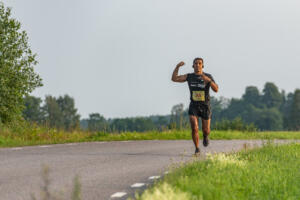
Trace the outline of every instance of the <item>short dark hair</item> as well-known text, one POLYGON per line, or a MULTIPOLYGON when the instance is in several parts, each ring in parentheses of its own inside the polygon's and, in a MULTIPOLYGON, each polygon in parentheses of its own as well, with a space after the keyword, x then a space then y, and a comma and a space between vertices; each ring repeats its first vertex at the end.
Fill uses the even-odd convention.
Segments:
MULTIPOLYGON (((203 64, 203 58, 199 57, 196 57, 193 61, 193 63, 194 65, 197 60, 201 60, 203 64)), ((202 65, 202 68, 204 68, 204 65, 202 65)))
POLYGON ((196 57, 193 61, 193 65, 197 60, 201 60, 203 63, 203 59, 199 57, 196 57))

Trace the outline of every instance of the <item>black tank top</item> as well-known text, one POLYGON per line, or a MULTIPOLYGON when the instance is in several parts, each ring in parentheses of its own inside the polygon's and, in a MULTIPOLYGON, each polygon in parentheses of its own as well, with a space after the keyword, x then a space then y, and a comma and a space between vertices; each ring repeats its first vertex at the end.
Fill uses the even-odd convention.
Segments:
MULTIPOLYGON (((209 83, 205 85, 204 80, 203 80, 201 75, 197 75, 194 73, 189 73, 191 74, 187 74, 187 80, 190 92, 190 97, 191 103, 198 105, 201 104, 210 105, 210 94, 209 96, 210 83, 209 83)), ((214 82, 215 82, 213 78, 210 74, 206 73, 203 73, 207 76, 214 82)))

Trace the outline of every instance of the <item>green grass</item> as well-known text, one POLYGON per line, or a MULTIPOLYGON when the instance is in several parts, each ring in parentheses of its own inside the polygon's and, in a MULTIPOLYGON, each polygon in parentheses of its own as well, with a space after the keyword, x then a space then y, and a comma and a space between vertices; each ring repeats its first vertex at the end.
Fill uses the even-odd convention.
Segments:
MULTIPOLYGON (((181 130, 183 131, 176 130, 172 130, 174 131, 156 132, 155 131, 143 133, 131 132, 127 132, 119 134, 109 134, 99 133, 92 136, 93 139, 98 140, 112 141, 115 140, 151 140, 155 139, 164 140, 174 140, 187 139, 191 139, 191 130, 181 130)), ((281 131, 275 132, 276 131, 270 132, 253 132, 231 131, 211 131, 210 138, 214 140, 223 139, 280 139, 300 139, 300 132, 292 132, 284 131, 286 132, 281 131)), ((200 138, 202 138, 202 133, 203 132, 199 131, 200 135, 200 138)))
MULTIPOLYGON (((162 132, 156 131, 151 131, 142 133, 136 132, 112 133, 111 134, 100 132, 76 131, 68 132, 61 130, 51 129, 34 125, 24 124, 17 126, 7 127, 0 124, 0 147, 9 147, 33 145, 79 142, 100 141, 111 141, 134 140, 180 140, 182 139, 191 140, 191 130, 171 130, 162 132)), ((300 132, 253 132, 231 131, 212 131, 210 137, 212 139, 282 139, 300 139, 300 132)), ((200 133, 200 138, 202 137, 201 130, 200 133)))
POLYGON ((142 195, 135 197, 139 200, 174 200, 178 199, 183 200, 189 199, 194 200, 198 199, 209 200, 225 200, 242 199, 265 200, 269 199, 276 200, 300 200, 300 144, 279 145, 267 144, 263 148, 239 152, 234 154, 217 154, 208 156, 208 159, 202 162, 198 161, 193 162, 183 167, 174 169, 170 174, 166 175, 163 179, 147 190, 142 195))

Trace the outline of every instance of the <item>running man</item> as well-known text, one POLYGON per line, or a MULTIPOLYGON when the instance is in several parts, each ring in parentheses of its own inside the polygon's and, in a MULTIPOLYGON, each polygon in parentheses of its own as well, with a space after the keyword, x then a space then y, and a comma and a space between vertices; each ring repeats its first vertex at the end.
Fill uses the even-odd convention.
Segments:
POLYGON ((195 152, 196 155, 200 153, 199 145, 198 122, 198 118, 201 117, 202 125, 203 140, 203 144, 206 148, 209 144, 209 140, 208 136, 210 133, 211 111, 210 104, 210 99, 209 92, 210 86, 214 92, 218 92, 218 86, 211 75, 203 72, 203 58, 195 58, 193 62, 194 73, 190 73, 183 75, 178 75, 179 68, 185 64, 184 62, 178 63, 172 74, 172 81, 177 82, 183 82, 187 81, 189 86, 190 94, 190 98, 191 102, 190 103, 188 112, 192 131, 192 138, 196 149, 195 152))

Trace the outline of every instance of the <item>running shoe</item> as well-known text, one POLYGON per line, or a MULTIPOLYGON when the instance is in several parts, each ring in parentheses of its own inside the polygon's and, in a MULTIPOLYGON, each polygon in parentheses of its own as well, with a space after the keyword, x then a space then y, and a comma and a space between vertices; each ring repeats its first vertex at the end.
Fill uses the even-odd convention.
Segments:
POLYGON ((197 147, 195 151, 195 155, 198 156, 196 155, 200 155, 200 149, 197 147))
POLYGON ((208 135, 204 134, 203 135, 203 144, 206 148, 209 144, 209 140, 208 135))

